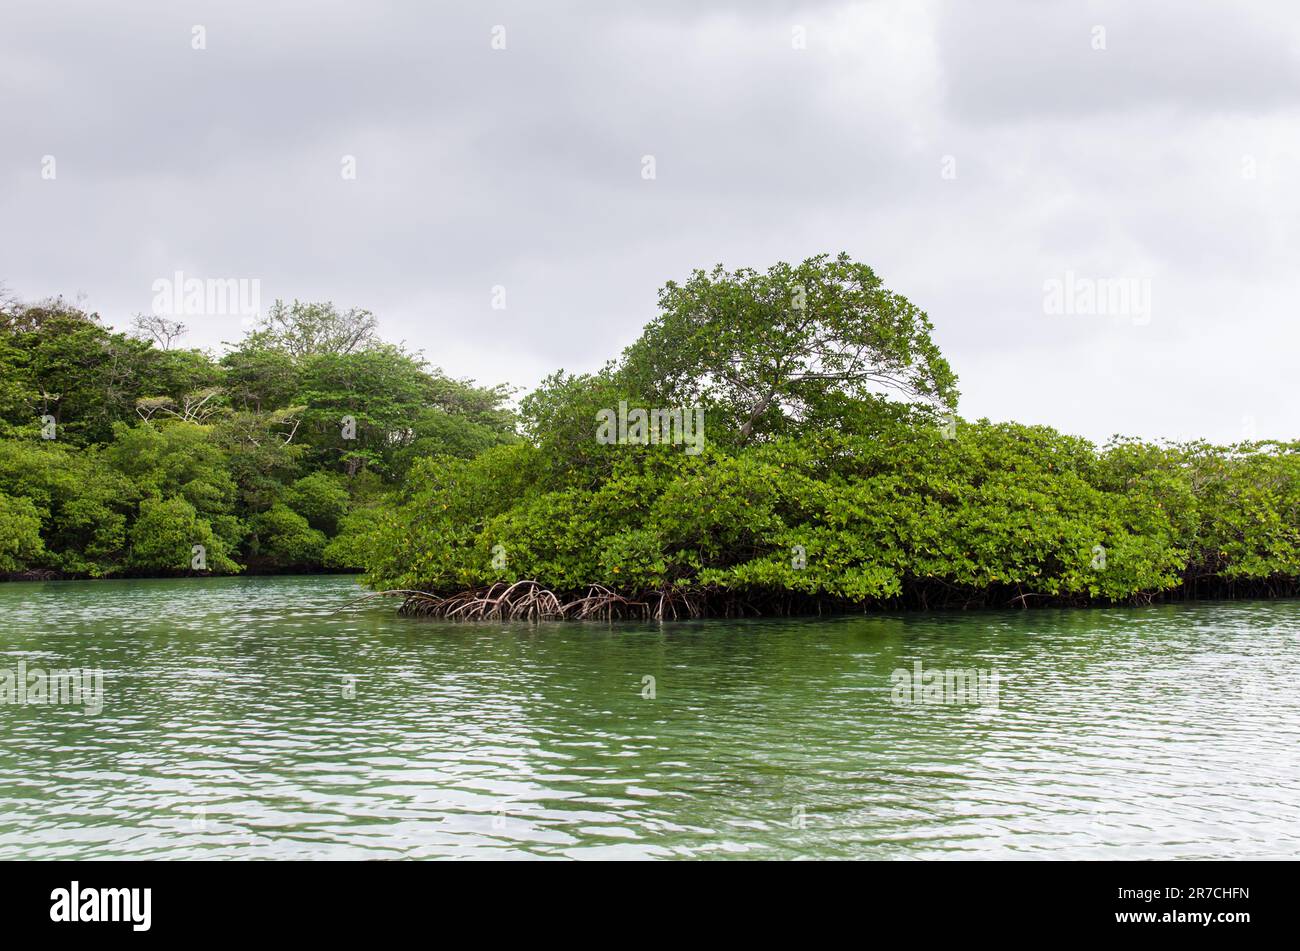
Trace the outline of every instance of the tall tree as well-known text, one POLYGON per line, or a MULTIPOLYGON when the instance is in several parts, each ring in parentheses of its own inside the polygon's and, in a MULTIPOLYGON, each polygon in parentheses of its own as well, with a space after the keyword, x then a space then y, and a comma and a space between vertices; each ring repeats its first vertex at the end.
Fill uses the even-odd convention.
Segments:
POLYGON ((183 322, 155 314, 137 314, 133 319, 131 325, 133 333, 140 339, 152 341, 162 350, 170 350, 174 341, 186 333, 189 329, 183 322))
POLYGON ((298 359, 316 355, 345 355, 362 351, 376 343, 376 318, 370 311, 357 308, 339 310, 332 302, 310 303, 295 301, 289 305, 278 299, 269 310, 257 333, 264 342, 298 359))
POLYGON ((55 417, 60 437, 82 443, 103 442, 112 438, 112 423, 134 419, 136 401, 145 387, 153 384, 145 370, 151 345, 105 327, 96 314, 89 314, 60 300, 22 308, 8 315, 5 327, 10 333, 9 344, 21 353, 22 371, 35 397, 31 415, 55 417))
POLYGON ((900 295, 887 290, 872 269, 842 253, 833 259, 824 253, 795 266, 780 262, 762 273, 744 267, 731 273, 719 265, 711 272, 698 270, 684 283, 668 282, 659 294, 660 315, 649 324, 641 338, 625 352, 620 374, 628 388, 664 405, 699 404, 723 419, 722 433, 716 425, 710 438, 729 433, 736 442, 783 433, 801 422, 824 416, 829 403, 870 397, 889 391, 937 408, 956 408, 956 377, 931 338, 932 326, 926 314, 900 295))

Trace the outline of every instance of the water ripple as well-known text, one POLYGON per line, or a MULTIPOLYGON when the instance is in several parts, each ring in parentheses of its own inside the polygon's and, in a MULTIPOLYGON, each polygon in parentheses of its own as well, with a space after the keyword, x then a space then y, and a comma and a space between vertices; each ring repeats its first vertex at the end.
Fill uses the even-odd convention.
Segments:
POLYGON ((1250 602, 1086 611, 1044 611, 653 625, 458 626, 396 618, 389 604, 338 612, 359 590, 346 577, 0 585, 0 669, 78 667, 104 670, 104 708, 98 715, 75 705, 0 705, 0 858, 675 858, 1154 858, 1295 857, 1300 845, 1300 700, 1291 688, 1300 672, 1300 602, 1250 602), (920 661, 929 670, 998 670, 997 705, 894 703, 891 673, 920 661))

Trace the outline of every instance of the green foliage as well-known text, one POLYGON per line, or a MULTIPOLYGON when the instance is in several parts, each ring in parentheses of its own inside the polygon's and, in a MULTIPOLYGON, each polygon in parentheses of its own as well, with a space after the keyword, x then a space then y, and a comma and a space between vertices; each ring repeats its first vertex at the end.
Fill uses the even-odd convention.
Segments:
POLYGON ((332 353, 309 355, 302 364, 302 389, 298 400, 305 404, 303 426, 317 464, 354 473, 365 465, 388 474, 395 449, 411 440, 410 426, 426 404, 429 389, 423 361, 392 345, 383 344, 356 353, 332 353))
POLYGON ((223 380, 222 370, 204 351, 179 349, 159 350, 153 346, 139 350, 140 392, 163 397, 174 403, 181 403, 187 395, 206 391, 220 385, 223 380))
MULTIPOLYGON (((190 571, 193 546, 204 545, 210 572, 240 571, 241 561, 258 570, 317 570, 351 507, 369 508, 399 485, 399 478, 420 456, 446 454, 469 458, 486 448, 516 440, 506 389, 450 379, 415 355, 374 339, 374 317, 363 311, 340 311, 330 304, 275 305, 263 325, 218 360, 200 350, 168 349, 113 331, 62 299, 29 306, 5 299, 0 310, 0 497, 5 498, 0 540, 0 574, 40 569, 88 577, 190 571), (347 414, 356 421, 356 439, 347 439, 341 423, 347 414), (55 428, 44 427, 43 416, 54 417, 55 428)), ((184 328, 179 322, 139 317, 136 329, 164 325, 163 344, 184 328)), ((343 539, 334 567, 351 567, 343 539)))
POLYGON ((746 267, 730 273, 718 265, 712 272, 695 271, 685 283, 668 282, 659 294, 661 313, 626 353, 620 371, 624 384, 655 406, 704 405, 722 437, 741 445, 755 436, 773 436, 802 431, 806 422, 826 421, 833 415, 827 411, 843 398, 862 399, 886 389, 951 410, 957 405, 956 377, 930 337, 932 329, 928 316, 901 296, 886 289, 873 270, 842 253, 833 259, 823 253, 794 266, 781 262, 762 274, 746 267))
POLYGON ((365 565, 375 586, 414 588, 442 594, 524 577, 571 596, 598 582, 635 597, 669 589, 739 599, 806 598, 858 604, 999 603, 1145 600, 1180 587, 1193 594, 1206 585, 1300 581, 1300 446, 1272 444, 1238 447, 1117 442, 1103 449, 1047 428, 981 421, 946 431, 939 416, 956 406, 956 378, 934 344, 927 315, 884 287, 869 267, 823 255, 794 266, 695 273, 685 284, 668 283, 660 296, 661 313, 622 358, 591 375, 553 374, 520 404, 525 444, 484 449, 428 458, 412 451, 403 490, 355 511, 330 549, 335 564, 365 565), (594 438, 597 414, 624 401, 643 408, 695 404, 705 407, 708 446, 697 456, 673 446, 603 445, 594 438))
POLYGON ((485 422, 438 407, 432 407, 419 412, 412 424, 408 444, 396 450, 392 455, 392 475, 398 479, 405 478, 416 460, 433 455, 445 454, 467 459, 472 458, 491 447, 515 442, 518 438, 498 421, 485 422))
POLYGON ((40 535, 41 520, 38 511, 28 498, 16 498, 0 493, 0 572, 16 572, 41 561, 44 555, 44 547, 40 535))
POLYGON ((315 472, 296 481, 290 486, 285 495, 286 502, 293 511, 305 518, 312 528, 331 536, 335 534, 339 523, 348 510, 350 498, 345 482, 342 478, 326 472, 315 472))
POLYGON ((11 326, 16 329, 6 343, 20 354, 16 371, 17 379, 30 396, 29 403, 16 411, 29 419, 48 415, 56 419, 60 438, 82 445, 111 439, 112 424, 133 418, 135 399, 146 389, 153 389, 143 356, 148 345, 103 327, 96 318, 58 301, 27 309, 13 319, 11 326))
POLYGON ((1219 471, 1201 449, 1135 452, 1132 445, 1099 453, 1090 443, 1045 428, 981 422, 960 425, 958 438, 946 440, 938 427, 878 417, 876 430, 862 435, 830 431, 728 451, 714 446, 694 458, 670 446, 621 447, 608 476, 596 487, 506 480, 486 456, 468 463, 427 464, 409 497, 366 522, 367 539, 356 543, 375 585, 448 593, 501 580, 533 579, 565 594, 578 594, 594 582, 637 596, 668 589, 738 596, 787 594, 855 603, 977 602, 996 591, 1000 603, 1031 604, 1057 600, 1119 601, 1155 596, 1201 577, 1273 579, 1300 577, 1300 446, 1240 457, 1219 471))
POLYGON ((204 546, 207 571, 217 574, 237 573, 241 567, 228 556, 224 541, 214 532, 209 521, 200 517, 193 505, 184 498, 175 497, 164 500, 148 499, 141 503, 139 515, 130 531, 130 550, 129 567, 134 571, 153 574, 179 574, 193 572, 194 546, 204 546))
POLYGON ((1300 443, 1258 442, 1218 448, 1201 442, 1158 447, 1123 440, 1109 446, 1104 460, 1110 480, 1124 483, 1154 499, 1175 525, 1175 543, 1187 553, 1186 580, 1191 583, 1213 578, 1251 582, 1300 577, 1300 443))
POLYGON ((251 527, 254 538, 254 554, 270 560, 274 567, 282 569, 304 569, 320 566, 327 541, 325 534, 311 527, 307 519, 282 503, 253 518, 251 527))
POLYGON ((122 567, 126 556, 126 522, 138 495, 131 483, 106 464, 100 452, 93 450, 80 450, 54 441, 9 439, 0 441, 0 491, 12 497, 29 499, 39 515, 46 554, 26 560, 21 568, 47 567, 60 572, 97 577, 109 574, 122 567))
POLYGON ((353 510, 341 519, 338 534, 327 543, 322 556, 322 562, 328 568, 348 570, 359 570, 371 563, 374 556, 370 543, 378 538, 384 519, 388 517, 386 509, 378 505, 353 510))
POLYGON ((696 273, 660 292, 661 312, 620 359, 591 374, 554 373, 520 403, 521 440, 505 389, 451 378, 416 354, 376 339, 373 315, 328 304, 276 303, 263 323, 218 360, 198 350, 163 349, 113 331, 61 299, 32 306, 0 300, 0 574, 46 569, 78 576, 189 573, 200 545, 210 572, 366 569, 371 584, 449 594, 503 580, 533 579, 566 596, 600 583, 634 598, 672 590, 749 607, 773 603, 906 605, 1140 601, 1169 593, 1295 590, 1300 581, 1300 443, 1154 444, 1119 439, 1102 448, 1044 427, 980 421, 945 430, 938 415, 956 408, 956 378, 932 341, 930 320, 860 263, 821 255, 794 266, 696 273), (624 401, 633 407, 703 406, 707 441, 698 456, 674 445, 604 445, 596 439, 597 416, 624 401), (56 417, 55 439, 42 438, 41 416, 56 417))
MULTIPOLYGON (((859 601, 897 597, 905 584, 928 578, 966 589, 1017 584, 1030 593, 1123 595, 1123 578, 1090 570, 1091 549, 1099 543, 1138 553, 1131 526, 1150 514, 1088 484, 1072 469, 1087 456, 1085 447, 1047 431, 985 425, 967 427, 962 441, 945 441, 935 427, 897 426, 864 437, 823 432, 815 440, 783 439, 730 454, 714 446, 695 458, 671 447, 621 447, 609 478, 593 489, 578 485, 552 491, 489 484, 476 464, 426 473, 422 488, 378 527, 373 549, 389 557, 371 561, 375 584, 440 591, 525 577, 570 593, 597 582, 640 593, 672 586, 688 589, 778 589, 859 601), (492 553, 499 544, 507 555, 506 570, 493 568, 492 553), (806 562, 795 568, 797 546, 802 546, 806 562), (481 501, 492 486, 491 505, 481 501)), ((1174 580, 1159 550, 1148 554, 1129 580, 1140 589, 1166 587, 1174 580)))
POLYGON ((226 459, 220 447, 213 442, 208 428, 187 422, 172 422, 160 425, 144 423, 133 428, 118 423, 115 429, 115 440, 103 451, 107 462, 130 481, 141 498, 157 499, 177 494, 188 500, 203 517, 212 517, 230 512, 237 486, 226 467, 226 459))
POLYGON ((574 375, 559 371, 545 378, 537 389, 522 400, 520 407, 521 425, 524 432, 542 451, 548 470, 557 477, 578 479, 591 484, 608 477, 619 454, 619 447, 598 443, 594 438, 597 416, 603 410, 616 408, 621 400, 635 400, 636 396, 623 386, 614 367, 610 364, 595 375, 574 375))
POLYGON ((15 427, 9 420, 21 420, 37 402, 38 396, 34 390, 31 381, 23 371, 24 354, 0 335, 0 435, 4 435, 15 427))
POLYGON ((257 332, 250 336, 258 345, 283 352, 296 360, 315 355, 342 355, 363 351, 375 341, 376 318, 370 311, 356 308, 342 312, 330 302, 308 303, 296 301, 289 305, 278 299, 271 307, 257 332))
POLYGON ((222 358, 221 365, 224 370, 224 385, 230 402, 234 407, 250 413, 259 413, 283 408, 291 404, 299 389, 299 377, 297 365, 292 357, 284 351, 258 346, 251 339, 222 358))

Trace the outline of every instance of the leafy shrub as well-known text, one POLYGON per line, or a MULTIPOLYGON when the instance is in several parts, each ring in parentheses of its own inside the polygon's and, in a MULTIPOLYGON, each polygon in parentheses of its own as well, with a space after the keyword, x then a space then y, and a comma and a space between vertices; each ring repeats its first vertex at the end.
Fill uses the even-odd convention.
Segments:
POLYGON ((306 518, 282 504, 277 504, 268 511, 253 518, 251 525, 252 532, 256 539, 254 553, 269 559, 277 568, 307 568, 320 565, 327 540, 323 533, 311 527, 306 518))
POLYGON ((0 493, 0 572, 15 572, 34 567, 39 564, 45 555, 43 543, 40 536, 40 515, 29 499, 11 497, 0 493))
POLYGON ((193 572, 194 546, 203 546, 208 571, 217 574, 237 573, 241 568, 228 555, 224 543, 214 532, 209 522, 199 516, 193 505, 183 497, 174 497, 164 500, 147 499, 140 505, 140 514, 130 532, 131 550, 129 566, 136 571, 164 574, 193 572))
POLYGON ((350 501, 349 492, 342 479, 330 473, 316 472, 295 481, 285 493, 285 500, 288 506, 306 519, 312 528, 331 536, 337 532, 339 522, 347 512, 350 501))

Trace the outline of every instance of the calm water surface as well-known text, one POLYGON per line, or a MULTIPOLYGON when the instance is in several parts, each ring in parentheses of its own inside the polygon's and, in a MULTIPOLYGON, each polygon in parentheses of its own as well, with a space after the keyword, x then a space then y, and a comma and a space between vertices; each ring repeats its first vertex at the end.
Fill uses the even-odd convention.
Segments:
POLYGON ((1248 602, 1134 609, 948 614, 818 620, 605 625, 455 625, 398 618, 392 601, 339 610, 362 592, 350 577, 0 584, 0 669, 103 668, 105 705, 97 716, 76 705, 0 705, 0 858, 395 858, 478 857, 665 858, 1134 858, 1297 857, 1300 846, 1300 601, 1248 602), (892 671, 968 668, 999 672, 998 703, 894 703, 892 671))

